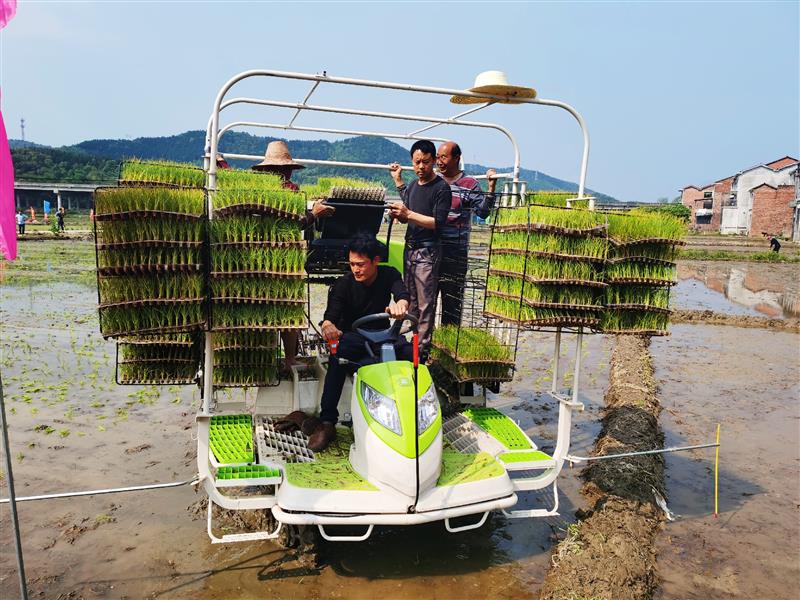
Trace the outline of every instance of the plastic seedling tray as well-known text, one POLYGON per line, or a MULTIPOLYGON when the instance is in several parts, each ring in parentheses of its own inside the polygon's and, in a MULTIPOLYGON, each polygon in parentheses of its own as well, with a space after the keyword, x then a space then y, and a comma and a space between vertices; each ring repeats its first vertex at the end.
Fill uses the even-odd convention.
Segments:
POLYGON ((212 464, 216 465, 244 465, 255 462, 254 446, 252 434, 252 420, 250 415, 221 415, 212 417, 209 432, 209 452, 212 464))
POLYGON ((282 473, 277 465, 257 465, 220 466, 217 470, 215 481, 216 487, 239 487, 259 485, 278 485, 282 480, 282 473))

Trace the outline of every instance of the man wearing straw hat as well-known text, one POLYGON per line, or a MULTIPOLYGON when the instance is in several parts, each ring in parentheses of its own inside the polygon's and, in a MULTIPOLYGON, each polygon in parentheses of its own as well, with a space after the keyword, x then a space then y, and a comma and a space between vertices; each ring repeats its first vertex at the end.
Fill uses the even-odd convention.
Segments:
POLYGON ((406 244, 404 256, 405 284, 411 298, 409 311, 419 318, 419 344, 421 357, 426 358, 429 350, 433 331, 438 293, 438 280, 442 254, 440 234, 446 222, 452 199, 449 185, 434 172, 436 151, 434 144, 428 140, 420 140, 413 144, 410 150, 412 165, 418 179, 406 186, 402 178, 402 167, 397 163, 390 164, 390 171, 402 201, 394 203, 389 208, 391 216, 401 222, 408 224, 405 239, 406 244))
POLYGON ((460 324, 468 259, 468 253, 472 216, 476 215, 483 219, 488 217, 495 203, 495 193, 496 182, 494 169, 487 169, 488 192, 484 194, 477 180, 465 174, 461 169, 460 162, 462 153, 458 144, 451 140, 440 145, 437 154, 437 166, 440 176, 451 186, 452 200, 446 225, 441 233, 443 256, 440 271, 439 287, 441 294, 442 308, 441 325, 460 324))
MULTIPOLYGON (((274 174, 281 177, 283 188, 299 193, 299 187, 291 181, 292 172, 297 169, 304 169, 304 165, 294 161, 285 142, 281 140, 276 140, 269 143, 266 150, 264 160, 250 168, 255 171, 274 174)), ((281 331, 285 354, 284 367, 289 372, 296 361, 298 343, 298 331, 281 331)), ((305 230, 311 227, 318 217, 331 215, 335 211, 334 207, 323 204, 320 200, 316 200, 301 222, 301 228, 305 230)))

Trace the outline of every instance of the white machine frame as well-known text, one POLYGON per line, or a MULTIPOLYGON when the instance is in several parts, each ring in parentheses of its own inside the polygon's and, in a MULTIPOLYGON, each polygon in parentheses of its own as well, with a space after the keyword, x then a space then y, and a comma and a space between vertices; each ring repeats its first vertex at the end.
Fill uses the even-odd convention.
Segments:
MULTIPOLYGON (((521 161, 519 147, 513 135, 501 124, 464 120, 463 117, 507 99, 499 96, 453 89, 387 82, 270 70, 250 70, 238 74, 225 83, 218 93, 208 122, 204 160, 209 194, 209 219, 213 214, 213 198, 216 187, 217 160, 220 137, 237 126, 411 140, 427 139, 440 142, 446 139, 420 135, 438 126, 447 125, 491 129, 501 132, 511 143, 514 156, 512 172, 496 176, 505 180, 503 202, 508 203, 525 196, 527 184, 519 179, 521 161), (321 84, 331 84, 450 96, 456 95, 480 98, 484 103, 449 117, 441 117, 362 110, 309 104, 309 100, 321 84), (428 124, 408 133, 367 131, 296 125, 296 121, 303 111, 348 115, 424 123, 428 124), (250 78, 277 78, 312 82, 311 88, 300 103, 245 97, 225 98, 237 83, 250 78), (220 128, 220 114, 226 107, 242 104, 294 109, 295 113, 287 123, 235 121, 220 128)), ((556 480, 569 455, 572 409, 583 410, 583 405, 579 400, 579 378, 584 331, 580 327, 576 333, 575 358, 571 395, 559 393, 559 357, 563 332, 559 327, 555 334, 552 383, 549 394, 560 403, 556 446, 552 457, 554 462, 536 476, 513 479, 515 491, 540 490, 553 485, 554 504, 551 509, 505 510, 516 502, 515 494, 487 506, 480 523, 463 527, 451 527, 448 519, 465 514, 475 514, 474 506, 466 513, 464 507, 432 511, 428 514, 348 516, 298 515, 280 510, 273 497, 234 498, 220 493, 214 485, 209 464, 208 430, 212 411, 213 387, 213 355, 212 332, 205 332, 205 359, 203 371, 203 401, 198 417, 198 463, 200 478, 209 497, 208 531, 213 543, 275 538, 279 534, 280 523, 315 524, 326 539, 357 541, 367 538, 374 524, 411 524, 443 519, 449 531, 460 531, 480 526, 490 510, 501 509, 506 516, 514 518, 542 517, 558 514, 558 496, 556 480), (270 532, 255 532, 214 537, 211 530, 211 501, 224 508, 235 509, 271 508, 279 522, 277 530, 270 532), (329 536, 324 529, 325 524, 361 524, 370 526, 365 536, 347 537, 329 536)), ((570 113, 580 125, 583 141, 577 198, 588 199, 590 209, 594 209, 594 198, 584 196, 589 149, 589 136, 585 121, 573 107, 561 101, 536 98, 532 99, 514 99, 515 103, 558 107, 570 113)), ((353 167, 387 170, 389 165, 311 159, 292 157, 300 164, 353 167)), ((259 161, 263 156, 225 153, 225 158, 259 161)))

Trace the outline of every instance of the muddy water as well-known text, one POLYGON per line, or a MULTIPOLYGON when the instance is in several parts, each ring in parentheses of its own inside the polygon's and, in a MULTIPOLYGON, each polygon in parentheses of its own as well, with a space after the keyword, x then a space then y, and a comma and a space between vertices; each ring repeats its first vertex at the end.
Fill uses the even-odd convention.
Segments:
MULTIPOLYGON (((498 515, 476 532, 448 534, 441 523, 413 528, 382 528, 365 544, 327 544, 320 546, 321 568, 268 542, 231 545, 211 545, 205 532, 205 516, 190 509, 203 496, 187 488, 20 503, 19 509, 28 577, 32 598, 241 598, 306 597, 389 598, 534 597, 549 564, 549 554, 555 535, 562 535, 581 503, 575 471, 566 472, 559 481, 562 517, 545 520, 508 520, 498 515)), ((98 336, 95 292, 91 288, 63 283, 32 286, 0 286, 0 358, 9 422, 17 496, 187 480, 196 473, 193 417, 200 401, 196 392, 187 387, 119 386, 114 383, 114 344, 98 336)), ((548 362, 554 336, 540 333, 521 337, 518 378, 490 402, 515 418, 545 450, 553 450, 558 409, 554 402, 536 390, 549 389, 548 362)), ((584 346, 583 395, 588 410, 576 416, 573 451, 585 455, 594 440, 608 368, 609 345, 602 336, 594 336, 584 346)), ((0 598, 16 598, 18 590, 8 506, 0 506, 0 598)), ((526 492, 517 508, 549 506, 552 499, 526 492)), ((571 369, 573 346, 563 351, 563 374, 571 369)), ((571 377, 564 375, 564 388, 572 386, 571 377)))
POLYGON ((672 327, 673 337, 654 341, 652 348, 663 408, 661 423, 665 430, 667 446, 713 441, 716 424, 721 423, 721 440, 719 482, 719 517, 714 519, 713 451, 704 450, 666 456, 667 486, 670 507, 680 518, 667 526, 659 538, 659 571, 664 580, 660 598, 797 598, 797 588, 800 583, 800 556, 797 549, 800 530, 798 471, 800 464, 800 388, 797 373, 800 356, 800 337, 796 334, 727 327, 680 325, 672 327))
POLYGON ((678 284, 674 289, 672 296, 673 306, 680 309, 709 310, 736 315, 766 316, 774 318, 800 317, 800 264, 777 263, 702 261, 680 261, 678 265, 678 284))

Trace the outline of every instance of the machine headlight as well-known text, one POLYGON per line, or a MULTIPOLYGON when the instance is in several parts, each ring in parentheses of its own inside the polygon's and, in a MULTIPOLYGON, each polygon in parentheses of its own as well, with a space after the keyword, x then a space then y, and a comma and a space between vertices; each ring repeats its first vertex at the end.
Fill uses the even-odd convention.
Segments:
POLYGON ((402 428, 396 403, 393 399, 381 394, 362 381, 361 388, 362 398, 369 414, 379 423, 391 431, 398 435, 402 435, 402 428))
POLYGON ((428 429, 436 419, 438 412, 438 401, 433 383, 432 383, 428 389, 419 399, 418 405, 417 422, 418 432, 420 435, 428 429))

